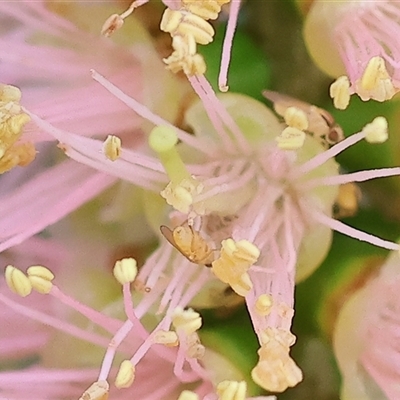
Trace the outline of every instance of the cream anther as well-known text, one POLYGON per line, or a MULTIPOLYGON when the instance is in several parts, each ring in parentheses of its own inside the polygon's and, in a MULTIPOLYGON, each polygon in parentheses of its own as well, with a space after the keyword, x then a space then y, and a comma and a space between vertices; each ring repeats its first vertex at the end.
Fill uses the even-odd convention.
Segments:
POLYGON ((177 333, 172 331, 158 330, 158 331, 154 333, 153 339, 154 343, 158 344, 162 344, 169 347, 174 347, 178 345, 179 343, 179 339, 177 333))
POLYGON ((388 138, 388 122, 384 117, 380 116, 375 118, 372 122, 366 125, 362 130, 365 135, 365 140, 370 143, 381 143, 385 142, 388 138))
POLYGON ((121 140, 119 137, 112 135, 108 135, 106 139, 103 144, 103 152, 105 155, 109 160, 113 161, 117 160, 120 156, 121 152, 121 147, 122 145, 121 140))
POLYGON ((118 389, 125 388, 129 388, 132 384, 134 382, 135 376, 135 368, 133 364, 128 360, 124 360, 121 364, 116 377, 115 381, 115 385, 118 389))
POLYGON ((188 11, 206 20, 212 19, 212 20, 216 19, 221 11, 221 7, 222 5, 230 2, 230 0, 195 0, 197 1, 189 0, 182 0, 183 7, 188 11))
POLYGON ((291 106, 292 107, 288 107, 285 111, 284 117, 286 124, 290 127, 298 129, 302 131, 307 130, 309 123, 306 113, 302 110, 297 107, 291 106))
POLYGON ((202 320, 200 314, 191 309, 184 310, 178 306, 174 311, 172 315, 172 323, 177 331, 183 331, 187 336, 195 332, 200 328, 202 324, 202 320))
POLYGON ((199 400, 199 396, 194 392, 186 390, 183 390, 177 400, 199 400))
POLYGON ((337 77, 336 81, 331 84, 330 89, 330 97, 333 99, 334 107, 338 109, 343 110, 347 108, 349 104, 350 100, 350 82, 347 76, 342 76, 338 78, 337 77))
POLYGON ((117 14, 113 14, 105 21, 102 27, 101 31, 101 35, 108 37, 123 26, 124 21, 122 17, 121 16, 117 14))
POLYGON ((297 150, 303 146, 305 140, 306 134, 302 131, 298 129, 289 126, 283 130, 281 134, 276 139, 279 148, 283 150, 297 150))
POLYGON ((97 381, 92 384, 83 394, 79 399, 80 400, 107 400, 108 398, 109 389, 109 385, 107 381, 97 381))
POLYGON ((48 269, 42 266, 30 266, 27 271, 28 278, 31 284, 33 289, 42 294, 48 294, 51 290, 53 286, 52 281, 54 278, 54 274, 48 269))
POLYGON ((124 259, 117 261, 115 264, 113 271, 114 276, 121 285, 128 283, 132 283, 135 279, 138 272, 136 259, 132 258, 124 258, 124 259))
POLYGON ((226 380, 219 383, 217 387, 218 400, 245 400, 246 396, 247 389, 247 385, 245 381, 230 381, 226 380))
POLYGON ((30 294, 32 290, 32 286, 29 279, 23 272, 11 265, 8 265, 5 270, 5 279, 8 286, 10 290, 22 297, 26 297, 30 294))

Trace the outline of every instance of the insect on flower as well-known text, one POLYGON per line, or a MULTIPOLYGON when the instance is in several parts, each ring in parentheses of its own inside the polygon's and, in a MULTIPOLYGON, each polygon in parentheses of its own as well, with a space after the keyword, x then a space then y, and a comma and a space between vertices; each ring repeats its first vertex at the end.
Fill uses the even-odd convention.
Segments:
POLYGON ((174 247, 191 262, 197 264, 204 265, 209 268, 214 260, 215 258, 213 252, 206 240, 191 226, 186 222, 183 224, 176 227, 172 230, 164 225, 160 227, 160 231, 170 244, 174 247))
POLYGON ((344 136, 342 128, 337 124, 333 116, 327 111, 321 108, 288 96, 275 92, 267 90, 263 92, 264 97, 271 101, 277 114, 278 114, 284 118, 286 110, 290 107, 295 107, 301 110, 306 114, 308 121, 308 127, 306 131, 316 138, 319 139, 324 147, 329 147, 343 140, 344 136))

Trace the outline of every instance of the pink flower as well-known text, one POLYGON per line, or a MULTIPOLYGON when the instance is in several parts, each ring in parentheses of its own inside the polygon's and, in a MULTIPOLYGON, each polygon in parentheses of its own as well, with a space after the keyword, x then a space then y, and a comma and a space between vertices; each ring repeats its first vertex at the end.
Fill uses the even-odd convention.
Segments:
POLYGON ((400 352, 398 347, 399 325, 399 309, 400 305, 398 295, 400 279, 399 274, 399 268, 400 260, 398 252, 391 254, 381 269, 378 276, 372 278, 347 301, 340 312, 336 325, 334 335, 334 344, 335 352, 343 378, 342 393, 341 398, 345 400, 349 399, 372 400, 378 397, 392 400, 399 399, 400 391, 398 383, 399 379, 400 352))
MULTIPOLYGON (((102 138, 111 133, 123 137, 124 145, 132 148, 140 146, 144 138, 140 130, 141 120, 132 116, 128 108, 116 99, 108 99, 107 92, 91 79, 90 68, 96 66, 126 89, 130 95, 147 101, 168 119, 174 119, 180 106, 179 99, 166 113, 162 103, 164 99, 155 88, 157 84, 166 88, 165 96, 177 96, 177 89, 182 87, 165 72, 153 49, 148 35, 137 21, 127 25, 127 30, 132 29, 134 40, 130 40, 130 46, 116 43, 100 37, 99 30, 110 9, 104 5, 71 3, 61 6, 57 3, 33 2, 22 2, 12 3, 2 2, 0 6, 1 16, 4 21, 0 38, 0 74, 5 81, 23 88, 23 104, 48 121, 62 128, 73 130, 81 135, 102 138), (144 84, 150 76, 155 86, 144 84), (88 24, 86 16, 89 12, 92 17, 88 24), (61 14, 50 11, 49 6, 61 14)), ((30 180, 26 180, 27 172, 16 170, 2 177, 1 198, 2 206, 0 236, 0 252, 39 232, 99 194, 116 182, 116 178, 83 166, 72 167, 73 163, 60 159, 46 142, 54 140, 29 122, 22 137, 25 141, 34 143, 39 152, 37 159, 29 170, 30 180), (15 211, 10 215, 11 207, 15 211)), ((123 43, 123 35, 118 40, 123 43)))
POLYGON ((381 101, 390 100, 400 89, 400 48, 396 39, 400 31, 399 19, 400 15, 399 2, 391 0, 365 1, 332 1, 328 2, 316 0, 306 18, 304 34, 306 43, 311 55, 324 72, 339 79, 331 87, 331 96, 334 100, 336 107, 342 109, 346 108, 351 94, 357 93, 363 101, 371 99, 381 101))

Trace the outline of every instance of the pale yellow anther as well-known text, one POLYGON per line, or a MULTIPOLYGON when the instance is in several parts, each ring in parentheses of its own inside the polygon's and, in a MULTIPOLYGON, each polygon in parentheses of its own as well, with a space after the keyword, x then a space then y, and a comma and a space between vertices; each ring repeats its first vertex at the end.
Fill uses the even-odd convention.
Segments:
POLYGON ((301 130, 289 126, 285 128, 282 132, 276 139, 279 148, 283 150, 296 150, 300 149, 303 145, 305 140, 306 134, 301 130))
POLYGON ((211 43, 215 32, 211 24, 206 21, 202 18, 194 14, 189 13, 179 9, 178 11, 167 8, 164 13, 160 25, 160 29, 171 34, 171 36, 180 35, 180 36, 193 35, 197 43, 204 45, 211 43))
POLYGON ((262 346, 272 341, 279 343, 283 346, 288 348, 292 346, 296 341, 296 336, 292 334, 289 330, 282 329, 269 327, 260 332, 260 339, 262 346))
POLYGON ((52 281, 54 279, 54 275, 48 268, 41 266, 32 266, 27 269, 28 278, 34 290, 42 294, 48 294, 51 290, 53 286, 52 281))
POLYGON ((18 103, 21 99, 21 90, 16 87, 9 85, 0 84, 0 101, 5 102, 14 102, 18 103))
POLYGON ((289 127, 296 128, 303 131, 308 129, 309 123, 306 113, 302 110, 297 107, 291 106, 293 107, 288 107, 285 111, 284 118, 285 122, 289 127))
POLYGON ((179 339, 177 333, 172 331, 158 330, 158 331, 154 333, 153 339, 154 343, 158 344, 162 344, 169 347, 176 347, 179 343, 179 339))
POLYGON ((92 384, 83 394, 79 399, 80 400, 106 400, 108 399, 109 389, 109 385, 107 381, 97 381, 92 384))
POLYGON ((177 400, 199 400, 199 396, 195 392, 187 390, 183 390, 177 400))
POLYGON ((112 161, 116 160, 120 157, 121 153, 121 148, 122 144, 120 138, 114 135, 108 135, 106 139, 103 144, 103 152, 108 159, 112 161))
POLYGON ((349 104, 350 100, 350 82, 347 76, 342 76, 338 78, 337 77, 336 81, 331 84, 330 89, 330 97, 333 99, 334 107, 338 109, 343 110, 347 108, 349 104))
POLYGON ((129 388, 132 384, 134 382, 135 376, 135 368, 133 364, 128 360, 124 360, 121 364, 116 377, 115 380, 115 385, 118 389, 125 388, 129 388))
POLYGON ((28 142, 22 143, 16 143, 12 145, 7 150, 7 146, 0 146, 0 175, 8 171, 17 166, 23 167, 29 165, 35 158, 37 153, 35 148, 33 144, 28 142))
POLYGON ((365 140, 370 143, 376 144, 377 143, 381 143, 385 142, 388 138, 388 122, 384 117, 380 116, 375 118, 372 122, 366 125, 362 130, 365 135, 365 140))
POLYGON ((241 275, 239 279, 235 281, 231 281, 230 284, 231 288, 239 295, 243 297, 245 297, 253 287, 250 277, 248 273, 245 273, 241 275))
POLYGON ((258 352, 259 356, 259 361, 255 368, 251 372, 252 379, 260 386, 269 391, 276 392, 284 392, 288 387, 292 387, 298 384, 303 378, 301 371, 289 355, 289 346, 287 346, 278 341, 271 338, 267 343, 262 345, 258 352))
POLYGON ((193 196, 200 194, 203 189, 203 185, 197 183, 195 179, 192 176, 191 179, 184 179, 178 184, 174 184, 171 182, 167 185, 165 189, 160 192, 161 196, 166 200, 167 204, 171 205, 175 209, 185 214, 189 212, 191 207, 193 203, 193 196))
POLYGON ((215 0, 195 0, 197 1, 189 0, 182 0, 182 4, 185 10, 186 10, 206 20, 212 19, 213 20, 217 18, 221 10, 222 5, 229 2, 231 0, 225 0, 221 1, 215 0))
POLYGON ((387 71, 384 59, 378 56, 371 58, 365 69, 361 79, 356 82, 357 92, 363 101, 373 99, 382 102, 391 99, 394 95, 396 91, 390 76, 387 71))
POLYGON ((187 336, 195 332, 200 328, 202 324, 202 320, 200 314, 196 312, 192 309, 183 310, 181 307, 177 307, 174 311, 172 315, 172 323, 174 327, 177 331, 183 331, 187 336))
POLYGON ((123 26, 124 21, 121 17, 121 16, 117 14, 113 14, 105 21, 102 27, 101 31, 101 35, 108 37, 123 26))
POLYGON ((8 265, 5 270, 5 279, 8 286, 10 290, 22 297, 26 297, 30 294, 32 290, 32 286, 27 276, 23 272, 11 265, 8 265))
POLYGON ((221 382, 217 386, 216 391, 218 395, 218 400, 245 400, 246 396, 247 389, 247 385, 245 381, 230 381, 226 380, 221 382))
POLYGON ((128 283, 132 283, 135 279, 137 275, 138 271, 136 259, 132 258, 125 258, 115 262, 114 266, 113 271, 114 276, 121 285, 128 283))
POLYGON ((272 309, 273 303, 273 299, 271 295, 267 294, 261 294, 257 299, 255 303, 255 311, 261 316, 266 316, 270 314, 272 309))

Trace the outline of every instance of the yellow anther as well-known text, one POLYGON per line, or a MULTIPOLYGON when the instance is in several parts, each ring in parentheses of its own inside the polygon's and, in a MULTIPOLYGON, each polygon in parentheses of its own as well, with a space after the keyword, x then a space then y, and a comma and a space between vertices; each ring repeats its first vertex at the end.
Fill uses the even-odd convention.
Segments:
POLYGON ((178 138, 174 129, 174 128, 167 126, 158 126, 151 131, 149 138, 149 144, 152 149, 157 152, 165 170, 172 183, 178 184, 185 179, 191 180, 191 176, 187 170, 185 165, 176 148, 178 138))
POLYGON ((226 380, 219 383, 216 389, 218 396, 218 400, 245 400, 246 396, 247 389, 247 385, 245 381, 230 381, 226 380))
POLYGON ((182 4, 184 9, 206 20, 212 19, 213 20, 217 18, 221 10, 222 5, 229 2, 230 0, 197 0, 196 1, 190 0, 182 0, 182 4))
POLYGON ((260 250, 252 243, 246 240, 240 240, 236 242, 230 238, 221 242, 222 248, 224 252, 227 256, 232 258, 236 261, 241 261, 249 263, 251 265, 255 263, 258 259, 260 255, 260 250))
POLYGON ((185 214, 187 214, 190 210, 190 208, 193 203, 193 196, 200 194, 203 189, 203 185, 197 182, 192 176, 190 179, 183 179, 179 184, 175 184, 171 182, 167 185, 165 189, 160 192, 161 196, 165 199, 167 203, 177 210, 185 214))
POLYGON ((271 339, 270 341, 262 345, 258 352, 260 358, 258 363, 251 373, 254 382, 269 391, 276 392, 284 392, 288 387, 292 387, 298 384, 303 378, 301 371, 289 355, 289 347, 284 345, 278 341, 271 339))
POLYGON ((117 160, 120 156, 121 152, 121 140, 119 137, 112 135, 108 135, 106 139, 103 144, 103 152, 108 159, 112 161, 113 161, 117 160))
POLYGON ((171 331, 159 330, 154 334, 153 339, 154 343, 158 344, 162 344, 169 347, 174 347, 178 345, 179 343, 178 334, 177 336, 176 332, 171 331))
POLYGON ((135 279, 138 272, 136 259, 132 258, 125 258, 116 262, 113 271, 114 276, 121 285, 128 283, 132 283, 135 279))
POLYGON ((289 127, 296 128, 302 131, 307 130, 309 123, 306 113, 302 110, 297 107, 291 106, 292 107, 288 107, 285 111, 284 118, 286 123, 289 127))
MULTIPOLYGON (((10 148, 6 149, 1 158, 0 156, 0 175, 8 171, 17 166, 23 167, 29 165, 35 158, 37 153, 35 148, 33 144, 27 142, 25 143, 17 143, 13 144, 10 148)), ((0 153, 4 150, 4 146, 2 150, 0 146, 0 153)))
POLYGON ((395 93, 395 89, 391 79, 387 71, 384 59, 378 56, 371 58, 360 80, 356 82, 357 87, 357 91, 362 100, 366 100, 373 99, 382 102, 391 99, 395 93))
POLYGON ((32 290, 32 286, 27 276, 23 272, 11 265, 8 265, 5 270, 5 276, 6 282, 10 290, 22 297, 26 297, 30 294, 32 290))
POLYGON ((97 381, 92 384, 83 394, 79 399, 80 400, 107 400, 108 398, 109 389, 109 385, 107 381, 97 381))
POLYGON ((21 99, 21 90, 16 87, 9 85, 0 84, 0 101, 3 102, 13 102, 18 103, 21 99))
POLYGON ((343 110, 347 108, 349 104, 350 100, 350 84, 349 80, 347 76, 340 76, 336 81, 331 84, 330 89, 330 97, 333 99, 334 107, 338 109, 343 110))
POLYGON ((169 57, 163 60, 169 70, 176 73, 182 70, 187 76, 199 75, 204 74, 206 70, 206 65, 203 57, 199 54, 197 54, 197 45, 194 36, 189 34, 190 35, 182 36, 177 35, 173 37, 172 44, 174 51, 169 57))
POLYGON ((271 295, 267 294, 261 294, 257 299, 255 305, 255 310, 258 314, 262 316, 266 316, 269 315, 272 309, 273 303, 273 299, 271 295))
POLYGON ((27 271, 28 278, 31 284, 33 289, 42 294, 48 294, 51 290, 53 285, 52 280, 54 279, 54 275, 48 268, 41 266, 30 266, 27 271))
POLYGON ((194 392, 188 390, 183 390, 177 400, 199 400, 199 396, 194 392))
POLYGON ((215 32, 211 24, 195 14, 189 13, 181 10, 177 11, 167 8, 164 13, 160 25, 160 29, 165 32, 171 33, 171 36, 181 35, 179 36, 193 35, 197 44, 198 43, 204 45, 211 43, 215 32))
POLYGON ((200 328, 202 324, 202 320, 200 314, 196 312, 192 309, 183 310, 181 307, 177 307, 174 311, 172 315, 172 323, 177 331, 183 331, 187 336, 195 332, 200 328))
POLYGON ((303 145, 305 140, 306 134, 302 131, 296 128, 291 127, 287 127, 282 131, 281 135, 276 138, 277 143, 279 148, 283 150, 296 150, 300 149, 303 145))
POLYGON ((283 346, 288 348, 292 346, 296 341, 296 336, 292 334, 289 330, 282 329, 269 327, 260 332, 260 339, 262 346, 272 341, 279 343, 283 346))
POLYGON ((365 140, 370 143, 381 143, 385 142, 388 138, 388 122, 384 117, 380 116, 375 118, 372 122, 366 125, 362 130, 365 135, 365 140))
POLYGON ((129 388, 132 384, 134 382, 135 376, 135 368, 133 364, 128 360, 124 360, 121 364, 116 377, 115 381, 115 385, 118 389, 125 388, 129 388))
POLYGON ((239 295, 243 297, 245 297, 253 287, 250 277, 247 272, 241 275, 241 276, 237 281, 233 282, 230 283, 231 288, 239 295))

